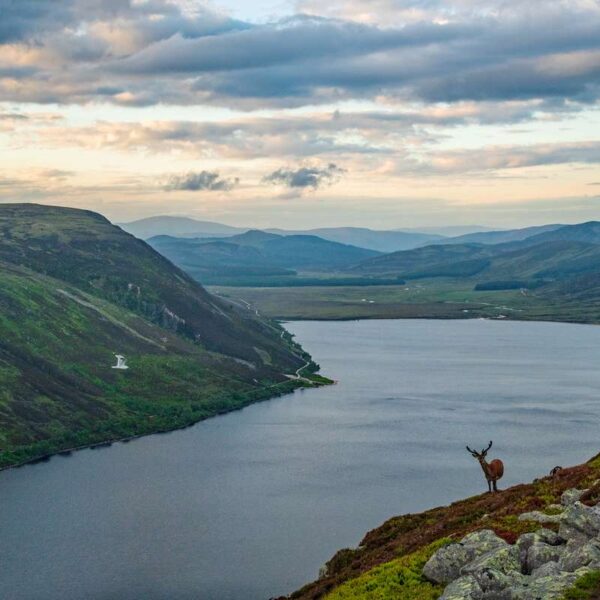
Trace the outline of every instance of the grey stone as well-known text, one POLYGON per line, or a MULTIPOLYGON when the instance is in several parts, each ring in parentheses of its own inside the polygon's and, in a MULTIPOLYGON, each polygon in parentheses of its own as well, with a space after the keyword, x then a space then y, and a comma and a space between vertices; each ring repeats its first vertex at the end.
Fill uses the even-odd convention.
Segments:
POLYGON ((538 577, 532 580, 519 591, 520 595, 515 597, 521 600, 557 600, 561 598, 566 590, 578 579, 578 575, 571 573, 555 573, 550 575, 538 577))
POLYGON ((562 519, 562 515, 548 515, 539 511, 531 511, 533 512, 522 513, 518 518, 519 521, 531 521, 538 522, 544 524, 553 524, 560 523, 562 519))
POLYGON ((505 574, 515 573, 520 573, 521 566, 519 558, 519 549, 515 546, 511 546, 507 544, 503 547, 497 548, 486 553, 468 564, 461 569, 461 575, 474 575, 479 572, 490 569, 505 574))
POLYGON ((566 546, 554 546, 541 542, 537 542, 530 546, 527 552, 525 563, 525 573, 530 574, 536 569, 538 569, 545 564, 551 562, 558 562, 564 554, 566 546))
POLYGON ((472 577, 476 580, 483 592, 486 600, 493 598, 495 600, 511 600, 512 596, 512 591, 515 586, 521 585, 525 582, 526 577, 516 572, 504 573, 492 568, 485 568, 473 573, 472 577))
POLYGON ((457 579, 447 586, 443 594, 439 600, 483 600, 484 596, 480 586, 474 578, 470 576, 464 576, 457 579))
POLYGON ((561 503, 563 506, 567 506, 571 505, 580 500, 582 496, 587 490, 572 489, 568 489, 562 494, 561 499, 561 503))
POLYGON ((438 550, 428 561, 423 570, 424 577, 435 583, 449 583, 460 576, 462 568, 484 554, 492 550, 509 546, 506 542, 500 538, 492 530, 483 530, 465 536, 460 543, 453 543, 438 550))
POLYGON ((558 575, 561 571, 558 562, 548 562, 538 568, 534 569, 531 574, 531 579, 536 579, 541 577, 545 577, 558 575))
POLYGON ((559 530, 559 535, 573 544, 583 545, 591 538, 598 536, 600 533, 600 513, 597 507, 588 507, 576 501, 574 504, 568 506, 563 513, 559 530))
POLYGON ((573 549, 567 548, 567 550, 558 563, 562 571, 573 572, 583 567, 595 564, 600 564, 600 541, 595 539, 583 545, 577 547, 573 549))

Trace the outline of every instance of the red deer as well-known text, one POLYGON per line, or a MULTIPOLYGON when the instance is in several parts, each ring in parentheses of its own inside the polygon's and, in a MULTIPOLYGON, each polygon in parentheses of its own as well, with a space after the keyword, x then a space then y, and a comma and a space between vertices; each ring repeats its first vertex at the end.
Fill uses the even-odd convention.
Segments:
POLYGON ((492 441, 490 441, 489 446, 480 452, 480 453, 473 450, 466 446, 466 448, 471 454, 475 458, 479 461, 487 481, 488 482, 489 492, 497 492, 497 481, 504 475, 504 466, 501 460, 497 459, 493 460, 489 463, 485 460, 487 453, 492 446, 492 441))

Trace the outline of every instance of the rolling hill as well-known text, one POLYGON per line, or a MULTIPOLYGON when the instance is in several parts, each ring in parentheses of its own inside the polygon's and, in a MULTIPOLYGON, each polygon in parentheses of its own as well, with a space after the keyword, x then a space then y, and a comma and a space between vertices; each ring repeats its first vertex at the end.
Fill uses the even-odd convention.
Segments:
POLYGON ((436 243, 444 244, 497 244, 515 242, 521 241, 548 232, 552 232, 565 226, 553 224, 519 229, 495 231, 476 232, 451 238, 446 238, 436 243))
POLYGON ((260 285, 269 284, 269 278, 295 278, 297 271, 314 272, 330 272, 335 271, 379 254, 375 251, 329 241, 310 235, 295 235, 283 236, 255 230, 223 239, 189 239, 168 237, 164 236, 152 238, 148 241, 155 249, 200 281, 207 283, 222 283, 237 278, 254 281, 260 285))
POLYGON ((268 229, 269 232, 281 235, 308 235, 317 236, 323 239, 349 245, 352 245, 381 252, 391 252, 411 249, 428 244, 438 242, 443 242, 444 236, 435 234, 415 232, 374 230, 366 228, 346 227, 338 227, 336 228, 323 228, 300 231, 289 231, 277 229, 268 229))
POLYGON ((29 204, 0 206, 0 468, 68 448, 183 426, 214 414, 303 385, 304 381, 288 377, 310 360, 277 325, 257 317, 254 312, 211 296, 195 281, 141 241, 113 226, 97 213, 29 204), (129 362, 129 371, 111 370, 115 353, 125 354, 129 362))
POLYGON ((245 229, 208 221, 202 221, 185 217, 163 216, 156 216, 125 223, 117 224, 125 231, 141 239, 148 239, 155 236, 162 235, 168 235, 178 237, 220 237, 242 233, 247 230, 245 229))
POLYGON ((443 278, 472 278, 477 281, 515 282, 525 287, 531 280, 553 281, 600 271, 600 223, 592 222, 547 230, 519 241, 496 244, 457 244, 435 245, 404 252, 398 252, 373 258, 354 266, 349 270, 371 276, 375 275, 389 277, 396 276, 406 279, 443 278))
MULTIPOLYGON (((330 227, 304 230, 265 229, 265 232, 283 236, 316 236, 326 240, 356 246, 381 252, 391 252, 419 247, 426 244, 444 240, 445 236, 432 233, 423 233, 416 231, 384 231, 355 227, 330 227)), ((165 236, 187 238, 220 238, 242 234, 253 229, 236 227, 218 223, 198 220, 185 217, 157 216, 126 223, 118 223, 122 229, 144 240, 159 236, 165 236)))

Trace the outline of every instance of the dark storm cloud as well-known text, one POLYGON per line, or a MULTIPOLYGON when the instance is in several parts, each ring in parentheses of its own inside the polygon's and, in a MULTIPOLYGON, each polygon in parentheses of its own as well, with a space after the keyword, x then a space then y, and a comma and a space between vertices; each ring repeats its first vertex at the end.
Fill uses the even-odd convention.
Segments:
POLYGON ((168 190, 191 191, 230 191, 239 184, 239 179, 228 179, 222 178, 218 172, 202 171, 197 173, 192 172, 182 175, 171 176, 165 187, 168 190))
POLYGON ((280 185, 284 185, 290 188, 301 188, 299 189, 311 188, 315 190, 324 185, 330 185, 337 181, 345 171, 333 163, 331 163, 325 167, 301 167, 297 169, 279 169, 268 175, 264 179, 265 182, 280 185))

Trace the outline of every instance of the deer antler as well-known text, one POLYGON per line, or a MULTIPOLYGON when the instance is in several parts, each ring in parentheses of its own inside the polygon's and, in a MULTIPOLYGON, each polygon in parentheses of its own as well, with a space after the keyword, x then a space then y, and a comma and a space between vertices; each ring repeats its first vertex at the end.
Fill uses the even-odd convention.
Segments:
POLYGON ((469 452, 473 454, 474 453, 476 453, 468 446, 466 446, 466 448, 469 452))
POLYGON ((483 450, 482 449, 482 454, 484 454, 488 452, 491 448, 493 443, 491 440, 487 448, 483 450))

